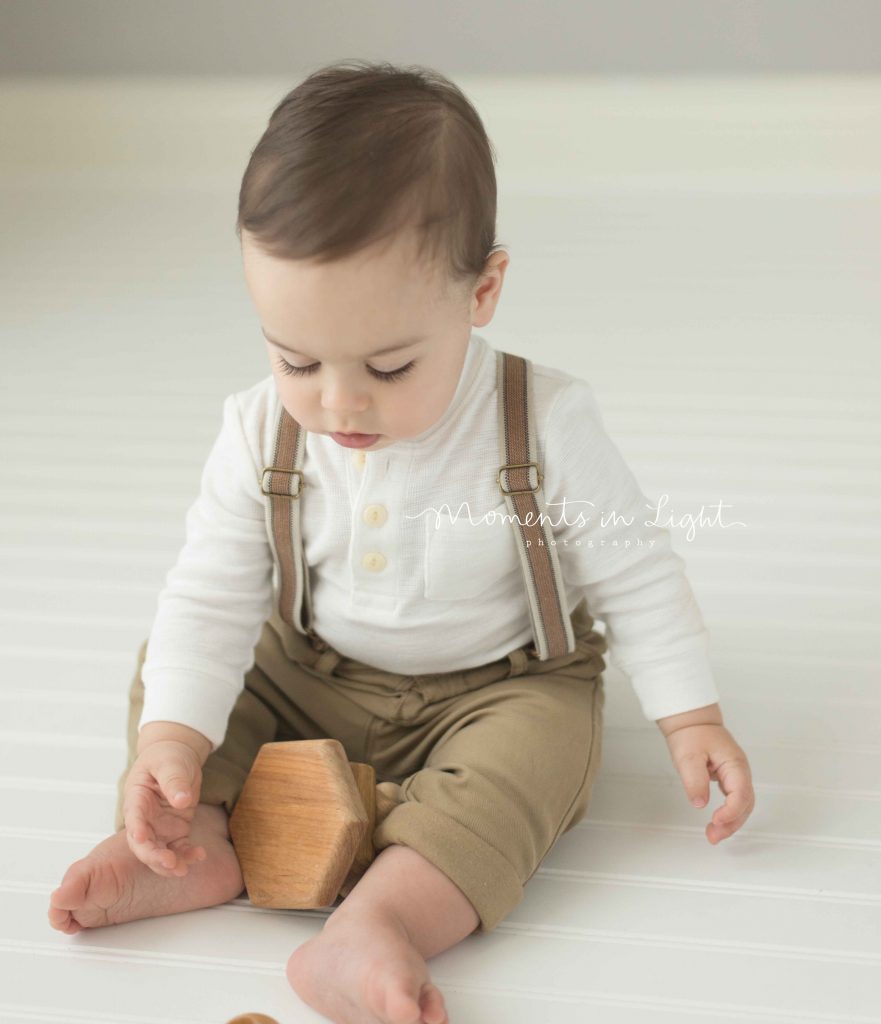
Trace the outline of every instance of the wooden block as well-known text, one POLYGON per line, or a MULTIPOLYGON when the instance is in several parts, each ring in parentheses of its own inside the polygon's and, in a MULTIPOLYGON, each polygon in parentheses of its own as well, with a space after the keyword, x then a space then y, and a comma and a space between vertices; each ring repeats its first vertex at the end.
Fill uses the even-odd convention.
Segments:
MULTIPOLYGON (((241 866, 250 902, 257 906, 284 909, 316 909, 332 906, 358 855, 361 864, 367 857, 365 838, 370 842, 370 860, 373 855, 371 822, 343 745, 333 738, 263 744, 253 764, 229 821, 230 835, 241 866)), ((358 769, 359 777, 366 781, 369 774, 358 769)))

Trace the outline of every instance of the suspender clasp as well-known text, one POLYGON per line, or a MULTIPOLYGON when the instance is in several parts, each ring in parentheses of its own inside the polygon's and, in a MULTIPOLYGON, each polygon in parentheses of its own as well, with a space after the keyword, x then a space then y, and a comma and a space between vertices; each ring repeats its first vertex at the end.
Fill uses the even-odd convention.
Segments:
POLYGON ((280 467, 270 466, 263 469, 261 477, 261 490, 263 494, 276 497, 296 499, 300 497, 302 490, 305 485, 303 471, 299 470, 291 470, 280 467), (296 492, 290 494, 290 481, 287 485, 287 490, 278 491, 267 487, 267 474, 279 474, 281 473, 297 477, 298 481, 296 492))
POLYGON ((315 630, 311 627, 307 627, 305 631, 311 644, 316 651, 321 652, 326 650, 330 647, 325 640, 319 636, 315 630))
POLYGON ((537 462, 529 462, 524 464, 507 464, 502 466, 498 472, 497 479, 502 495, 508 495, 522 493, 534 493, 540 489, 543 480, 543 476, 537 462), (509 470, 528 467, 535 467, 537 478, 537 482, 535 486, 522 489, 506 489, 502 481, 502 473, 509 470))

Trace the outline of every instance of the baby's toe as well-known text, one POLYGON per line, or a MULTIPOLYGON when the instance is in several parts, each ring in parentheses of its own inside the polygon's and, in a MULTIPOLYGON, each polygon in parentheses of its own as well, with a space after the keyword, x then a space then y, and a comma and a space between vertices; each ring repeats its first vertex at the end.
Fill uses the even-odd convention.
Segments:
POLYGON ((89 878, 89 868, 83 861, 77 861, 68 868, 60 884, 50 895, 50 903, 56 908, 67 910, 74 910, 84 902, 89 878))
POLYGON ((83 929, 73 917, 73 912, 84 904, 89 874, 87 867, 80 862, 76 862, 67 870, 61 884, 50 895, 48 918, 51 926, 61 931, 71 934, 83 929))
POLYGON ((385 988, 381 1018, 391 1024, 422 1024, 423 1016, 420 1006, 420 989, 415 979, 411 978, 404 978, 399 974, 395 976, 385 975, 385 988))
POLYGON ((432 982, 427 982, 423 987, 423 991, 420 1001, 422 1012, 422 1023, 427 1024, 448 1024, 448 1018, 443 997, 439 989, 432 982))

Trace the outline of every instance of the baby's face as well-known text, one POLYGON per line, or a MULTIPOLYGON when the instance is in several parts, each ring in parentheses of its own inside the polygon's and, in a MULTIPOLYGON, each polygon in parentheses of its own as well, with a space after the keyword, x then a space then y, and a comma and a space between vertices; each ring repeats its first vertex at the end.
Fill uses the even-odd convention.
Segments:
POLYGON ((483 296, 447 288, 440 277, 415 264, 410 235, 396 236, 393 242, 346 259, 321 265, 305 260, 279 260, 262 253, 243 230, 242 253, 246 285, 259 317, 280 400, 289 414, 307 430, 318 434, 351 433, 378 435, 365 449, 373 451, 418 435, 433 425, 447 409, 457 387, 473 324, 489 321, 502 283, 499 276, 494 295, 483 296), (397 351, 381 352, 393 346, 397 351))

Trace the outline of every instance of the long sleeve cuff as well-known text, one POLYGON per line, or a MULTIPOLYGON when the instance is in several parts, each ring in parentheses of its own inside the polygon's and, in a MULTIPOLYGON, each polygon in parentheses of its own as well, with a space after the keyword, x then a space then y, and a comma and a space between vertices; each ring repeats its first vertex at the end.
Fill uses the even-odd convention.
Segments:
POLYGON ((212 742, 212 754, 223 742, 232 710, 239 693, 223 681, 211 676, 197 674, 192 671, 163 668, 159 677, 151 679, 145 669, 142 675, 145 689, 144 705, 138 725, 138 731, 148 722, 169 721, 185 725, 200 732, 212 742))
POLYGON ((632 686, 640 702, 644 718, 655 721, 661 718, 718 703, 720 699, 708 658, 704 653, 697 651, 672 659, 667 659, 657 665, 645 664, 628 672, 632 686))

